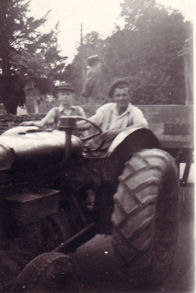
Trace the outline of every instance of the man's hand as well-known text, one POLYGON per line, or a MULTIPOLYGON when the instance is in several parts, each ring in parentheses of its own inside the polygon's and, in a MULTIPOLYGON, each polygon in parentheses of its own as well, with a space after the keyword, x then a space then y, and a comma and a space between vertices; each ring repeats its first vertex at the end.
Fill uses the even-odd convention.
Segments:
POLYGON ((77 129, 77 130, 82 131, 87 130, 92 126, 90 124, 84 121, 78 121, 77 123, 76 121, 77 129))
POLYGON ((100 135, 100 140, 101 138, 104 142, 108 142, 114 139, 116 135, 117 136, 120 132, 120 131, 119 129, 116 129, 112 130, 108 130, 103 133, 100 135))

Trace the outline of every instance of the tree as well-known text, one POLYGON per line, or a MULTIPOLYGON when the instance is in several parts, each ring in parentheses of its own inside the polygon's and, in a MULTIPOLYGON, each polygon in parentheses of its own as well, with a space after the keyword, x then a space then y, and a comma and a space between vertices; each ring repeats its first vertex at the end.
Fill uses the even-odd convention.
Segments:
POLYGON ((123 32, 117 32, 121 35, 126 32, 123 48, 128 48, 126 57, 127 61, 123 71, 130 79, 134 81, 135 103, 153 103, 184 103, 185 98, 184 75, 184 59, 178 54, 183 48, 186 39, 190 37, 191 33, 191 24, 185 21, 183 17, 179 11, 166 8, 158 4, 153 0, 126 0, 121 4, 122 10, 121 14, 125 21, 125 27, 123 32))
POLYGON ((0 92, 1 98, 6 107, 7 111, 16 114, 16 106, 24 102, 24 94, 22 89, 27 79, 32 79, 43 93, 51 89, 52 81, 55 79, 59 78, 65 69, 65 65, 66 57, 61 57, 57 45, 57 39, 58 25, 51 32, 42 34, 39 29, 47 20, 48 13, 43 17, 39 19, 29 16, 28 11, 29 2, 25 0, 0 0, 1 5, 0 12, 0 68, 1 72, 0 77, 0 92))
MULTIPOLYGON (((191 39, 192 33, 192 26, 190 22, 184 20, 183 16, 179 11, 164 7, 153 0, 123 0, 121 6, 122 8, 121 15, 125 22, 124 28, 116 27, 112 34, 104 40, 99 37, 98 33, 92 32, 84 37, 84 42, 83 49, 86 53, 86 57, 92 54, 99 54, 102 59, 104 79, 106 84, 110 84, 115 79, 121 77, 126 77, 132 85, 132 102, 139 104, 184 104, 185 100, 185 92, 184 55, 179 53, 183 50, 186 39, 191 39)), ((77 85, 81 83, 81 45, 72 65, 72 76, 73 80, 77 85)))

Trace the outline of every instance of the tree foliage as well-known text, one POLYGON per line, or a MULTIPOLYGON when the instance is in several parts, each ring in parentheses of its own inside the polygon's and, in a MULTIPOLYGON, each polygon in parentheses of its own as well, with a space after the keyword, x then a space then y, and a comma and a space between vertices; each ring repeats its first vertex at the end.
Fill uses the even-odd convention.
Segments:
POLYGON ((190 37, 191 33, 191 28, 190 23, 186 22, 180 12, 175 10, 168 10, 159 4, 158 6, 154 0, 149 1, 143 0, 138 1, 132 0, 125 0, 122 6, 122 11, 121 15, 125 18, 126 23, 125 28, 131 32, 134 37, 135 41, 131 46, 131 55, 135 62, 135 71, 133 75, 134 79, 137 79, 135 90, 135 98, 137 103, 151 103, 155 104, 160 103, 184 103, 185 96, 184 75, 184 60, 179 53, 183 48, 186 39, 190 37), (137 60, 139 60, 139 64, 137 64, 137 60))
MULTIPOLYGON (((87 53, 86 58, 91 54, 97 53, 103 58, 104 76, 105 82, 109 85, 115 78, 126 77, 132 85, 132 102, 139 104, 183 104, 185 100, 184 67, 184 57, 180 53, 183 49, 185 40, 191 37, 192 33, 191 28, 191 24, 185 20, 180 12, 176 10, 169 9, 157 4, 155 0, 124 0, 121 5, 121 16, 124 20, 125 24, 123 28, 116 28, 112 35, 104 40, 94 38, 95 32, 86 36, 86 42, 83 48, 87 53)), ((79 59, 79 53, 75 59, 79 59)), ((76 67, 79 68, 79 62, 76 67)), ((80 53, 81 47, 78 48, 80 53)))
POLYGON ((25 0, 0 0, 0 71, 0 78, 1 82, 0 87, 0 92, 1 98, 5 105, 8 112, 15 113, 17 105, 24 102, 24 98, 23 87, 26 80, 33 80, 42 92, 46 92, 51 90, 52 80, 60 78, 64 71, 66 64, 66 57, 61 57, 57 45, 58 25, 48 33, 40 33, 40 27, 47 21, 48 13, 40 19, 36 19, 29 15, 28 6, 29 8, 29 2, 25 0))

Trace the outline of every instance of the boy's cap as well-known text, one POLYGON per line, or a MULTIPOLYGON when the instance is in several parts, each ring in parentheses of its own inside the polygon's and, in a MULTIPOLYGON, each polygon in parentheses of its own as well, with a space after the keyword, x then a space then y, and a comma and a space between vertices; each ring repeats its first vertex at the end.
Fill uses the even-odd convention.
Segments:
POLYGON ((60 82, 60 84, 56 86, 55 87, 55 91, 58 92, 60 90, 66 90, 70 91, 75 92, 72 86, 68 83, 63 81, 64 82, 60 82))
POLYGON ((114 81, 114 82, 109 89, 108 96, 111 97, 112 97, 113 93, 116 88, 118 88, 118 86, 123 85, 127 86, 128 88, 129 86, 129 82, 125 79, 118 79, 114 81))

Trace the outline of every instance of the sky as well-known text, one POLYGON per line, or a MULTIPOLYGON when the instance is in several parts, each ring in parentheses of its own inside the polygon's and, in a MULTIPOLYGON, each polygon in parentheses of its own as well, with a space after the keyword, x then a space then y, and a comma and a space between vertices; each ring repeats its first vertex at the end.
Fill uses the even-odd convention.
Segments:
MULTIPOLYGON (((97 31, 102 38, 111 35, 116 25, 122 25, 122 19, 120 16, 120 10, 121 12, 120 3, 124 0, 30 0, 30 14, 36 18, 42 17, 48 10, 51 10, 47 22, 42 29, 43 31, 47 31, 54 27, 57 22, 59 22, 59 31, 58 40, 59 48, 64 56, 68 57, 70 63, 77 52, 76 48, 79 44, 80 40, 80 36, 81 22, 83 27, 83 35, 84 35, 92 31, 97 31)), ((193 20, 196 9, 196 0, 158 0, 156 1, 162 4, 180 10, 186 19, 193 20)))

